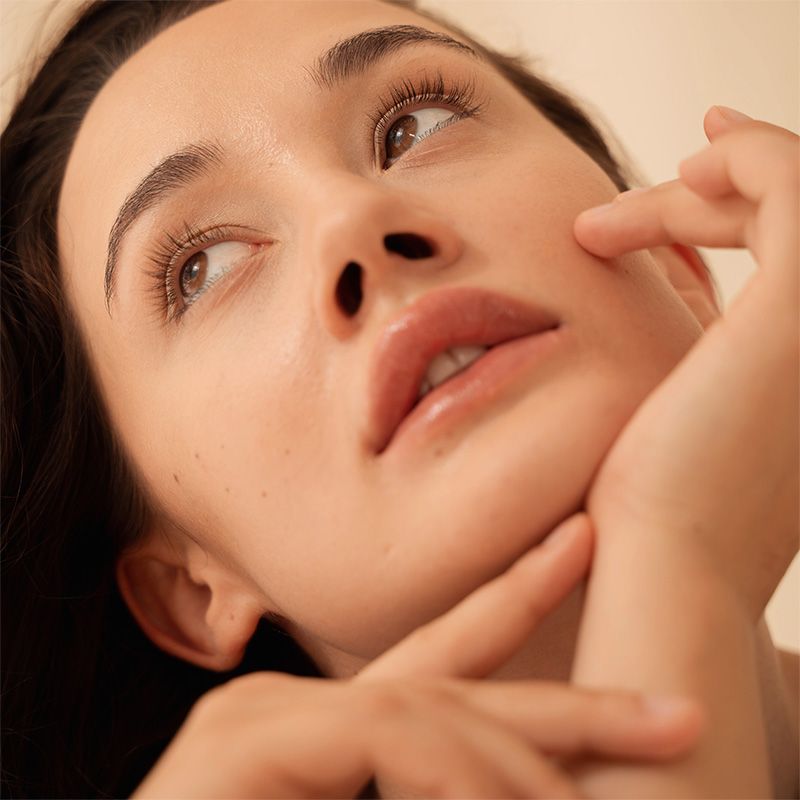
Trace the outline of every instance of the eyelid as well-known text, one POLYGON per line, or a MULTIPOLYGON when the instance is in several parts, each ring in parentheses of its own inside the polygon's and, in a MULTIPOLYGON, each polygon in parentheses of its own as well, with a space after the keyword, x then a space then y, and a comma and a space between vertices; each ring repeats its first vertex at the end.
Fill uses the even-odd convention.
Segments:
POLYGON ((440 70, 432 78, 426 74, 414 79, 404 78, 398 83, 390 84, 388 90, 391 96, 388 100, 381 96, 378 102, 378 111, 369 115, 373 128, 373 150, 375 161, 382 170, 386 169, 382 156, 386 133, 391 124, 400 117, 400 112, 412 113, 423 108, 437 106, 450 108, 459 119, 478 116, 484 111, 486 104, 485 97, 477 98, 477 80, 472 74, 466 77, 446 78, 440 70))
POLYGON ((238 239, 224 238, 220 241, 209 243, 194 251, 189 255, 177 259, 172 275, 172 280, 178 284, 178 290, 181 295, 181 301, 185 309, 195 303, 218 282, 224 279, 226 275, 235 270, 238 264, 251 258, 262 246, 238 239), (181 284, 183 270, 190 264, 193 258, 201 253, 207 253, 217 248, 222 248, 226 245, 242 245, 248 250, 245 254, 235 258, 227 263, 217 276, 210 280, 202 287, 189 297, 184 297, 181 284))
POLYGON ((177 321, 195 300, 188 304, 176 295, 175 290, 177 277, 188 260, 198 253, 215 245, 231 241, 237 241, 254 246, 270 244, 272 240, 266 239, 247 226, 233 224, 227 225, 214 225, 208 228, 197 228, 184 221, 182 233, 176 235, 168 231, 162 234, 162 238, 146 253, 146 258, 153 268, 144 270, 150 281, 150 290, 160 307, 162 323, 177 321))

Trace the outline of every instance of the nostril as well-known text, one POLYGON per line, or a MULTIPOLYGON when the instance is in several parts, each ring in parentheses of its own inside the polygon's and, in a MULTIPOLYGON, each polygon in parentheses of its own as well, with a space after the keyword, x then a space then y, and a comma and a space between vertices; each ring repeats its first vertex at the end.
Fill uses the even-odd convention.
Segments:
POLYGON ((354 262, 349 262, 340 277, 336 287, 336 297, 340 306, 348 316, 354 316, 358 311, 362 302, 361 267, 354 262))
POLYGON ((422 237, 415 234, 405 233, 393 234, 384 236, 384 244, 387 250, 398 254, 410 259, 417 259, 426 258, 434 255, 434 249, 427 240, 422 237))

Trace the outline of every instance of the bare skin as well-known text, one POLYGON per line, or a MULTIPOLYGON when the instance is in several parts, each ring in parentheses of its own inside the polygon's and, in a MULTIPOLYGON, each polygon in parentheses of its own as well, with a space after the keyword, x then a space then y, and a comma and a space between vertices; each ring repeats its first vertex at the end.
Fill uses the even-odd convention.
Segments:
POLYGON ((577 682, 600 687, 610 680, 639 688, 667 688, 703 698, 713 732, 684 765, 662 771, 634 772, 621 781, 618 771, 603 765, 585 782, 592 794, 749 797, 796 796, 798 775, 797 672, 786 671, 788 692, 783 696, 776 657, 755 625, 798 549, 798 394, 800 354, 799 301, 800 140, 792 131, 713 106, 703 120, 710 146, 679 164, 679 178, 643 192, 623 194, 608 209, 583 214, 576 221, 576 235, 587 248, 606 258, 642 246, 672 242, 749 248, 759 269, 734 303, 655 392, 641 406, 606 457, 587 498, 587 509, 598 529, 598 548, 574 673, 577 682), (757 688, 768 676, 773 690, 759 699, 757 688))
POLYGON ((576 784, 552 760, 572 761, 589 756, 659 763, 684 755, 704 726, 703 714, 696 704, 676 698, 643 698, 629 693, 581 691, 562 683, 481 680, 511 656, 586 570, 591 560, 593 535, 587 516, 574 516, 505 573, 474 592, 461 603, 379 657, 352 679, 303 679, 271 672, 253 673, 225 684, 200 699, 176 738, 133 796, 137 798, 200 797, 352 797, 374 776, 383 796, 576 798, 583 796, 576 784), (511 606, 517 611, 501 627, 493 623, 511 606))
MULTIPOLYGON (((87 340, 110 416, 151 498, 154 519, 137 557, 122 561, 132 586, 171 593, 165 619, 150 620, 143 608, 166 608, 128 593, 135 613, 161 647, 213 669, 236 663, 260 616, 270 611, 290 620, 297 636, 330 675, 350 674, 508 566, 582 505, 591 476, 634 409, 698 338, 712 306, 703 275, 669 248, 630 254, 606 271, 572 237, 576 213, 616 193, 604 172, 491 69, 452 49, 418 44, 328 95, 304 71, 335 41, 375 26, 422 22, 412 13, 380 3, 312 3, 299 15, 300 4, 231 3, 205 9, 156 37, 117 71, 90 109, 69 162, 60 204, 59 231, 68 291, 87 340), (564 321, 564 345, 517 392, 392 462, 367 451, 363 436, 369 358, 382 328, 411 301, 450 285, 488 288, 554 310, 564 321), (486 107, 479 117, 461 119, 425 139, 384 170, 374 163, 372 126, 363 128, 387 82, 425 76, 430 57, 448 80, 473 79, 486 107), (245 225, 244 244, 261 248, 198 298, 177 322, 163 323, 147 257, 163 230, 208 224, 245 225), (103 290, 106 243, 117 209, 147 171, 165 155, 196 139, 219 140, 233 153, 217 173, 151 210, 131 229, 121 247, 109 316, 103 290), (335 301, 335 284, 350 259, 364 267, 364 300, 358 316, 349 320, 335 301), (439 256, 412 263, 374 248, 392 231, 420 234, 437 248, 439 256)), ((529 674, 539 657, 523 648, 516 666, 529 674)))
MULTIPOLYGON (((573 224, 580 211, 613 198, 617 191, 599 167, 485 64, 452 48, 417 43, 328 92, 307 73, 324 50, 345 37, 386 25, 409 24, 447 33, 410 12, 378 3, 226 3, 198 12, 155 38, 117 71, 90 109, 70 158, 59 206, 59 237, 65 281, 111 419, 151 501, 151 524, 141 544, 119 560, 118 582, 134 616, 156 645, 177 656, 217 671, 234 667, 263 614, 278 614, 327 676, 351 678, 391 647, 515 563, 562 521, 585 506, 592 478, 634 413, 719 316, 700 265, 663 242, 619 253, 604 268, 574 237, 573 224), (514 394, 423 442, 395 461, 375 457, 363 439, 369 357, 381 330, 397 312, 427 293, 450 285, 494 289, 557 311, 566 335, 561 349, 514 394), (483 110, 432 133, 387 167, 375 160, 373 119, 389 84, 431 77, 431 63, 448 82, 474 81, 483 110), (103 285, 107 241, 118 209, 151 167, 177 149, 202 138, 227 149, 215 170, 144 213, 121 244, 113 298, 107 311, 103 285), (178 280, 170 284, 181 320, 164 319, 165 286, 146 259, 166 231, 177 237, 186 222, 198 228, 229 226, 205 247, 227 262, 219 281, 182 301, 178 280), (334 291, 343 269, 353 259, 364 268, 364 302, 356 318, 343 315, 334 291), (380 248, 389 233, 412 233, 430 241, 436 256, 411 263, 380 248)), ((490 677, 564 680, 570 675, 584 588, 580 586, 490 677)), ((433 108, 445 120, 451 105, 428 101, 404 111, 433 108)))

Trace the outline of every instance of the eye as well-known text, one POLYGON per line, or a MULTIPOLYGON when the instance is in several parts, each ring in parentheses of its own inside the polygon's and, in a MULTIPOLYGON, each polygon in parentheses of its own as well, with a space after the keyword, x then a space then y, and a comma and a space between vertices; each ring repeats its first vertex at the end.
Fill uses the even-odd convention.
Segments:
POLYGON ((405 114, 392 123, 387 131, 384 142, 387 165, 392 163, 428 136, 454 122, 463 115, 444 108, 424 108, 405 114))
POLYGON ((232 241, 215 244, 193 254, 181 266, 178 275, 178 288, 186 306, 190 305, 216 282, 230 271, 239 261, 248 257, 257 248, 253 245, 243 242, 232 241))

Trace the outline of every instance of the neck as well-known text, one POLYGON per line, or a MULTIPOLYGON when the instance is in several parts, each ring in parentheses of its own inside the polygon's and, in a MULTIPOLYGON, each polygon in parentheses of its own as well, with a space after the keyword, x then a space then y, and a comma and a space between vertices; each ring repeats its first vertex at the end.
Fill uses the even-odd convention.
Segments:
MULTIPOLYGON (((542 622, 534 633, 506 664, 486 677, 493 680, 532 680, 569 682, 576 644, 579 624, 583 607, 585 584, 581 584, 567 597, 563 603, 542 622)), ((365 659, 323 646, 295 630, 291 633, 325 675, 330 678, 345 679, 353 677, 369 662, 365 659)), ((416 798, 423 797, 400 786, 386 782, 378 776, 373 783, 377 791, 376 798, 416 798)))
MULTIPOLYGON (((500 668, 484 677, 495 680, 518 680, 569 681, 577 639, 579 624, 583 607, 585 583, 582 583, 565 598, 561 605, 546 618, 513 657, 500 668)), ((366 658, 340 650, 309 636, 295 626, 287 626, 286 631, 303 649, 314 662, 325 677, 337 679, 348 679, 353 677, 371 661, 366 658)))
MULTIPOLYGON (((528 640, 506 664, 486 677, 493 680, 533 680, 569 682, 583 608, 585 592, 583 583, 573 591, 558 608, 547 617, 528 640)), ((784 683, 775 664, 775 651, 763 621, 759 627, 758 643, 761 690, 768 731, 773 772, 773 782, 776 787, 796 786, 793 764, 797 764, 796 757, 786 757, 796 748, 797 726, 787 722, 787 705, 783 695, 784 683)), ((291 634, 315 662, 325 676, 330 678, 347 679, 357 674, 369 661, 354 655, 322 646, 296 630, 291 634)), ((370 786, 377 790, 375 794, 361 795, 379 798, 417 798, 421 796, 396 785, 389 784, 378 777, 370 786)))

